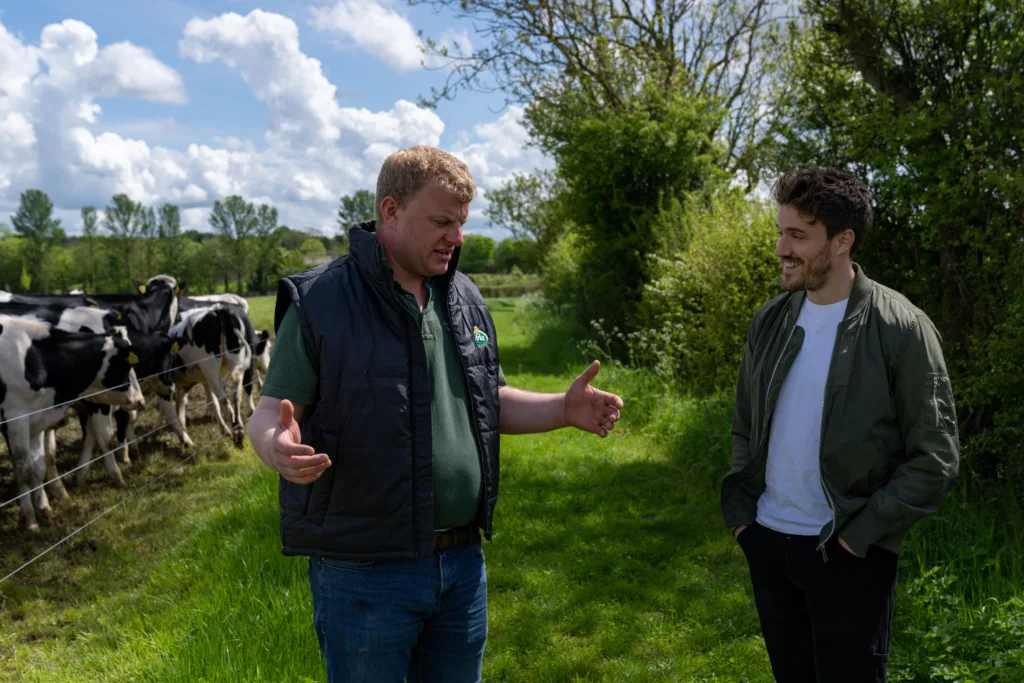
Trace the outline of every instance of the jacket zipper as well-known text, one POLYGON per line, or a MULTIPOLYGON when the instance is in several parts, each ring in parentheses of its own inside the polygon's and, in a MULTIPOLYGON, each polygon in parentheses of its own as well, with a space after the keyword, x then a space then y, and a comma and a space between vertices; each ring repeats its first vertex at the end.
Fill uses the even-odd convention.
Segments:
POLYGON ((829 562, 825 546, 835 532, 836 526, 836 520, 835 505, 827 486, 824 477, 822 456, 828 417, 826 410, 836 362, 836 352, 840 345, 845 331, 845 327, 841 332, 837 330, 836 340, 835 340, 826 382, 821 426, 819 440, 819 480, 832 516, 831 527, 825 539, 821 541, 817 548, 821 553, 824 563, 829 562))
MULTIPOLYGON (((765 414, 761 432, 762 432, 761 444, 757 445, 759 451, 767 438, 771 416, 769 411, 767 410, 772 386, 777 371, 782 359, 785 355, 796 328, 795 324, 791 328, 788 336, 774 367, 767 386, 765 400, 765 414)), ((786 319, 786 323, 788 326, 788 319, 789 315, 787 310, 786 319)))
POLYGON ((939 381, 938 375, 933 378, 933 404, 935 415, 935 427, 937 428, 941 427, 937 393, 939 381))
MULTIPOLYGON (((486 466, 484 462, 484 455, 482 443, 479 434, 475 416, 471 415, 470 422, 477 448, 483 482, 482 503, 484 510, 485 531, 489 531, 489 523, 487 510, 489 510, 487 498, 488 494, 486 487, 489 478, 486 466)), ((475 402, 470 385, 470 380, 464 357, 460 349, 459 357, 470 405, 475 410, 475 402)), ((447 322, 451 332, 453 340, 458 344, 458 339, 455 333, 448 291, 451 285, 449 281, 445 296, 446 310, 448 314, 447 322)))

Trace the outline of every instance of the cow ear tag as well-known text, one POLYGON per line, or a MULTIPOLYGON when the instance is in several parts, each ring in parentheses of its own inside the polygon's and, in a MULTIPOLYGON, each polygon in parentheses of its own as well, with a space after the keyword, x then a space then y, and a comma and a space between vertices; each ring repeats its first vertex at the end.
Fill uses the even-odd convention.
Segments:
POLYGON ((140 284, 139 286, 138 284, 138 289, 139 293, 144 295, 146 293, 147 289, 146 285, 144 284, 140 284))
POLYGON ((133 352, 129 352, 128 359, 129 364, 134 365, 139 364, 139 359, 137 355, 133 352))
POLYGON ((173 341, 171 348, 171 352, 176 354, 180 352, 180 347, 177 341, 175 341, 174 343, 173 341))

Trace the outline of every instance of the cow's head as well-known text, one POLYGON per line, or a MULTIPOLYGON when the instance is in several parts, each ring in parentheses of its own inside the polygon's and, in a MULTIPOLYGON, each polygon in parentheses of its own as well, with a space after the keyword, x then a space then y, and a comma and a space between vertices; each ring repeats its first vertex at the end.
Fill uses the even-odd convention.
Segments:
POLYGON ((144 397, 133 368, 141 362, 138 354, 134 351, 131 342, 127 340, 124 328, 119 328, 105 336, 104 351, 106 358, 96 383, 103 391, 89 399, 95 402, 107 403, 133 409, 141 409, 145 404, 144 397))

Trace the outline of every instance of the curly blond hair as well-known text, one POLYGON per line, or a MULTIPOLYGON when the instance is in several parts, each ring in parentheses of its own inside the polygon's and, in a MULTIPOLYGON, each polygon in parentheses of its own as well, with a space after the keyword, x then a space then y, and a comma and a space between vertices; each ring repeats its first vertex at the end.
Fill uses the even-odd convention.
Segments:
POLYGON ((437 148, 419 145, 407 148, 391 154, 384 162, 378 176, 375 200, 375 214, 378 221, 382 220, 381 203, 384 198, 392 196, 400 206, 432 180, 447 191, 459 198, 463 203, 469 203, 475 195, 476 186, 468 167, 461 161, 449 153, 437 148))

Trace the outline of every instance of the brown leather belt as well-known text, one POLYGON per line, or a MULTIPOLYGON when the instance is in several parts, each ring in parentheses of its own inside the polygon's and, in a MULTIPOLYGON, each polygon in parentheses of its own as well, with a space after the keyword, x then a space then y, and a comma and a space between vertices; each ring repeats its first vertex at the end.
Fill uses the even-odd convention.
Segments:
POLYGON ((473 540, 475 536, 473 525, 466 525, 466 526, 440 531, 435 531, 434 540, 434 550, 437 551, 451 549, 468 543, 473 540))

